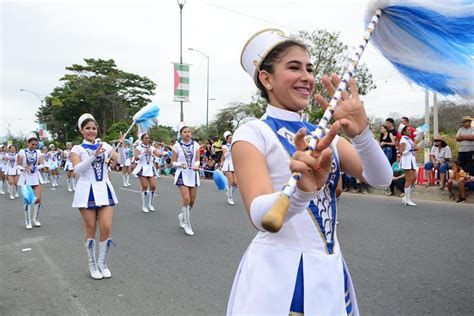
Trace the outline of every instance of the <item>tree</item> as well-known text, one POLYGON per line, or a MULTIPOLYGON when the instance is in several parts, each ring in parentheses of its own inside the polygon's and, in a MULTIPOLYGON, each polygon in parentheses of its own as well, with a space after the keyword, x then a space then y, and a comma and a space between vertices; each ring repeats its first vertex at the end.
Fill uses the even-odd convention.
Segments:
POLYGON ((46 123, 49 131, 53 137, 64 143, 78 133, 77 120, 81 114, 88 112, 94 116, 99 125, 99 135, 106 133, 113 124, 121 120, 131 123, 131 117, 142 107, 152 101, 148 98, 153 95, 156 84, 147 78, 118 69, 114 60, 90 59, 84 59, 86 65, 73 64, 65 69, 71 72, 64 75, 60 80, 64 84, 54 88, 50 96, 46 98, 46 105, 39 110, 37 114, 38 120, 42 123, 46 123))

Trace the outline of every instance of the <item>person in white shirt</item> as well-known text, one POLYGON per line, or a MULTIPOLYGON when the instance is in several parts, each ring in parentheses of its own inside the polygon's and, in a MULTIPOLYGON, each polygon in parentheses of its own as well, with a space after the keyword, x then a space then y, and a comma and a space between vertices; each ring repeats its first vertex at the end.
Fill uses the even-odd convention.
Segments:
POLYGON ((434 144, 431 149, 430 154, 430 161, 424 165, 425 177, 428 181, 426 187, 433 185, 431 179, 436 170, 438 171, 440 179, 440 189, 443 190, 446 186, 447 173, 449 167, 448 163, 452 158, 452 153, 450 148, 447 144, 443 136, 439 135, 434 137, 434 144))
POLYGON ((110 278, 111 274, 107 261, 110 246, 114 243, 111 238, 111 232, 113 212, 113 208, 118 202, 113 186, 109 178, 107 170, 107 160, 110 158, 117 162, 117 154, 109 144, 100 142, 96 140, 98 129, 97 122, 91 114, 85 113, 78 118, 78 126, 83 138, 82 144, 74 146, 71 151, 71 158, 74 168, 74 172, 78 178, 72 207, 79 209, 84 224, 85 238, 85 246, 88 258, 88 264, 91 278, 95 279, 110 278), (100 231, 99 240, 99 256, 96 261, 96 235, 97 225, 100 231))
POLYGON ((200 147, 198 143, 192 140, 192 136, 191 131, 184 121, 178 124, 178 128, 181 138, 172 146, 172 165, 177 168, 175 174, 174 183, 179 189, 181 195, 182 203, 181 211, 178 216, 179 222, 179 226, 184 229, 186 235, 190 236, 194 235, 191 224, 190 213, 195 203, 196 199, 197 189, 200 184, 199 170, 200 158, 200 147))
POLYGON ((13 144, 8 146, 8 152, 5 156, 5 167, 6 165, 5 173, 7 177, 8 185, 8 190, 10 199, 14 199, 19 197, 17 184, 18 182, 20 172, 17 167, 18 167, 17 162, 17 155, 16 148, 13 144))
MULTIPOLYGON (((242 198, 252 224, 259 231, 243 256, 235 277, 227 308, 227 315, 290 315, 294 313, 312 315, 358 315, 357 302, 349 271, 344 261, 336 234, 337 206, 337 189, 341 171, 365 180, 372 185, 386 188, 392 181, 392 169, 385 155, 369 128, 367 117, 354 79, 348 81, 352 95, 342 91, 342 98, 333 114, 335 122, 322 138, 318 140, 316 149, 310 154, 306 152, 307 142, 317 127, 301 118, 301 113, 308 105, 315 88, 315 81, 312 64, 308 49, 303 43, 288 38, 280 30, 266 29, 255 34, 246 44, 241 55, 241 64, 269 103, 265 115, 259 120, 249 121, 238 128, 233 135, 232 158, 242 198), (289 200, 289 207, 279 232, 269 232, 262 224, 262 219, 281 195, 279 191, 286 185, 293 172, 301 173, 295 189, 289 200), (341 127, 354 144, 336 135, 341 127)), ((323 76, 322 82, 329 95, 333 96, 341 79, 334 73, 331 77, 323 76)), ((316 95, 316 101, 324 110, 330 106, 321 95, 316 95)))
POLYGON ((228 182, 228 187, 226 192, 227 200, 228 204, 232 205, 236 204, 233 199, 233 195, 237 187, 237 179, 234 173, 234 168, 232 160, 232 135, 230 131, 226 131, 224 134, 224 138, 226 142, 222 147, 222 158, 221 169, 225 174, 227 178, 228 182))
POLYGON ((458 143, 458 160, 460 164, 461 168, 463 168, 469 163, 474 161, 474 126, 472 126, 472 117, 468 116, 463 116, 461 121, 462 127, 458 129, 456 136, 456 140, 458 143))

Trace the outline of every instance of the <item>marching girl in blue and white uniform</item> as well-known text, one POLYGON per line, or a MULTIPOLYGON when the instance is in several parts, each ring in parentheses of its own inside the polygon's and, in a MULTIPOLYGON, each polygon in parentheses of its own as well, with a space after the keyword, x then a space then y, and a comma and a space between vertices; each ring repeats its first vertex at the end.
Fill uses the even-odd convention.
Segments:
POLYGON ((232 160, 231 150, 232 144, 232 135, 230 131, 226 131, 224 134, 224 138, 226 142, 222 147, 223 154, 221 160, 222 158, 222 165, 221 169, 225 174, 227 178, 228 182, 228 186, 226 194, 228 204, 232 205, 236 204, 233 199, 233 194, 237 188, 237 179, 234 174, 234 168, 232 160))
POLYGON ((113 206, 118 203, 112 184, 108 176, 106 161, 110 158, 117 161, 117 154, 109 144, 96 141, 97 131, 98 131, 97 124, 94 118, 91 114, 86 113, 80 116, 78 122, 78 126, 84 139, 81 145, 75 145, 71 151, 71 158, 74 168, 74 172, 78 178, 72 207, 79 208, 84 223, 85 235, 85 245, 88 257, 88 263, 91 277, 94 279, 111 278, 111 272, 107 264, 107 259, 110 246, 113 242, 111 238, 111 231, 113 212, 113 206), (96 246, 96 229, 98 225, 100 230, 99 243, 99 256, 97 261, 95 252, 96 246))
POLYGON ((4 187, 4 186, 6 179, 5 173, 6 165, 6 146, 4 145, 2 145, 0 151, 0 194, 5 194, 4 187))
POLYGON ((18 169, 17 160, 17 155, 16 148, 13 144, 8 146, 8 152, 5 156, 6 160, 5 162, 6 168, 5 173, 7 177, 8 185, 8 190, 10 199, 14 199, 19 196, 18 191, 18 187, 17 185, 20 173, 18 169))
POLYGON ((25 211, 25 225, 27 229, 32 229, 31 218, 31 209, 33 209, 33 224, 36 228, 41 226, 39 218, 41 208, 42 196, 42 185, 44 182, 40 172, 44 165, 44 161, 40 150, 36 149, 38 145, 38 139, 35 133, 32 133, 27 136, 27 148, 20 151, 17 156, 17 167, 21 172, 17 185, 21 186, 24 185, 30 185, 34 191, 36 199, 34 204, 30 205, 25 205, 24 209, 25 211))
POLYGON ((71 151, 72 147, 73 147, 71 142, 67 142, 66 145, 66 150, 63 151, 62 156, 65 161, 64 168, 64 169, 67 173, 67 179, 68 191, 70 192, 75 191, 75 187, 76 183, 75 180, 74 169, 71 158, 71 151))
POLYGON ((415 151, 419 150, 419 146, 414 143, 410 136, 410 132, 405 124, 401 124, 398 129, 401 134, 400 146, 399 150, 402 155, 400 163, 402 168, 404 169, 405 179, 405 194, 402 199, 402 204, 408 206, 417 206, 411 199, 411 194, 415 188, 416 182, 416 174, 417 164, 415 155, 415 151))
POLYGON ((119 161, 118 161, 122 170, 123 176, 123 186, 126 187, 130 186, 131 163, 131 157, 133 153, 132 149, 130 147, 130 143, 128 139, 126 139, 123 144, 123 145, 119 147, 119 161))
MULTIPOLYGON (((241 56, 242 65, 269 103, 263 119, 250 121, 239 127, 233 135, 232 156, 242 198, 252 223, 259 231, 242 258, 236 274, 227 309, 227 315, 259 314, 274 315, 302 314, 315 315, 358 315, 357 302, 349 271, 343 258, 336 234, 336 191, 341 171, 366 180, 372 185, 386 186, 391 183, 392 171, 388 161, 369 128, 366 113, 357 93, 357 87, 354 80, 349 81, 352 97, 345 91, 342 95, 342 99, 334 113, 335 122, 325 136, 318 141, 317 149, 309 155, 306 151, 309 134, 317 127, 302 120, 300 112, 307 107, 315 86, 312 63, 306 46, 298 41, 288 39, 280 30, 268 29, 255 34, 246 44, 241 56), (286 184, 293 172, 300 172, 301 176, 290 199, 288 212, 282 227, 277 233, 267 232, 261 223, 263 216, 268 212, 280 194, 279 190, 286 184), (341 126, 346 134, 352 139, 353 145, 336 135, 341 126)), ((329 95, 333 95, 341 79, 333 74, 331 78, 324 76, 322 82, 329 95)), ((324 108, 330 105, 318 94, 315 99, 324 108)))
POLYGON ((164 144, 157 142, 153 142, 153 145, 157 151, 158 151, 159 155, 155 155, 154 160, 155 168, 157 172, 156 177, 156 178, 160 178, 160 171, 162 166, 162 162, 164 158, 165 152, 164 144))
POLYGON ((44 182, 45 183, 50 183, 50 173, 51 157, 49 152, 47 146, 45 146, 41 149, 42 151, 42 155, 44 159, 44 167, 42 170, 42 174, 44 182))
POLYGON ((192 140, 192 136, 191 131, 187 125, 182 121, 178 126, 178 130, 180 134, 180 139, 172 146, 172 165, 177 168, 175 173, 174 184, 179 187, 182 200, 182 205, 181 212, 178 216, 180 227, 184 229, 186 235, 194 235, 191 224, 190 216, 190 212, 194 205, 196 200, 197 188, 200 184, 199 170, 200 158, 200 146, 197 142, 192 140))
POLYGON ((50 147, 49 155, 50 153, 50 171, 52 187, 58 187, 59 169, 60 168, 59 161, 59 157, 60 153, 61 152, 57 151, 55 144, 50 144, 49 149, 50 147))
POLYGON ((142 193, 142 211, 146 213, 156 210, 153 205, 154 197, 154 193, 156 186, 156 176, 157 172, 154 165, 154 155, 160 155, 157 149, 151 145, 149 135, 145 133, 140 136, 141 142, 134 150, 134 159, 137 163, 133 173, 139 177, 142 193))

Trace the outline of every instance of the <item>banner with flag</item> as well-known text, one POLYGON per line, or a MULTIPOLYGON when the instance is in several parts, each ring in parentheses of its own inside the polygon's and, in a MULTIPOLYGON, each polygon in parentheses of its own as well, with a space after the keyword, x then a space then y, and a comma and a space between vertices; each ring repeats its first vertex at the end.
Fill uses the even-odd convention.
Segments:
POLYGON ((174 101, 179 102, 177 101, 189 102, 189 82, 190 84, 189 71, 190 65, 188 64, 173 63, 174 65, 174 101))

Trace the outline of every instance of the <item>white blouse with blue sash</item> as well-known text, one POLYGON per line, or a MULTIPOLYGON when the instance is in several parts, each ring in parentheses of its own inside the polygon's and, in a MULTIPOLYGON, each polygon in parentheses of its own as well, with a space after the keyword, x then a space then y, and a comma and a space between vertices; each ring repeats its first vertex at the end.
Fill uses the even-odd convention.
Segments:
POLYGON ((37 169, 41 155, 41 151, 36 149, 31 151, 28 148, 20 150, 18 154, 22 159, 22 166, 24 169, 27 165, 31 168, 31 172, 22 171, 17 184, 21 186, 26 184, 32 186, 39 185, 45 183, 40 173, 39 169, 37 169))
MULTIPOLYGON (((333 156, 332 167, 325 186, 316 199, 311 202, 309 207, 285 222, 279 233, 259 232, 253 240, 243 257, 236 274, 228 305, 227 314, 258 314, 287 315, 292 312, 321 315, 359 315, 354 289, 337 240, 336 229, 337 210, 335 192, 340 173, 340 169, 336 146, 338 137, 332 142, 333 156)), ((233 137, 233 144, 244 141, 254 145, 266 159, 274 190, 279 191, 291 176, 289 165, 290 159, 295 149, 293 143, 294 135, 302 126, 311 131, 315 129, 314 125, 302 121, 298 113, 283 110, 269 105, 263 119, 251 121, 238 128, 233 137)))
MULTIPOLYGON (((102 148, 106 150, 104 153, 95 158, 86 171, 80 175, 76 185, 72 207, 77 208, 88 208, 92 209, 105 206, 111 206, 117 204, 118 202, 114 189, 108 175, 107 165, 106 165, 105 161, 113 149, 108 143, 102 143, 102 148)), ((86 160, 90 155, 94 155, 95 150, 99 147, 99 143, 92 144, 85 141, 80 145, 76 145, 72 148, 71 152, 79 155, 81 160, 82 161, 86 160)))

